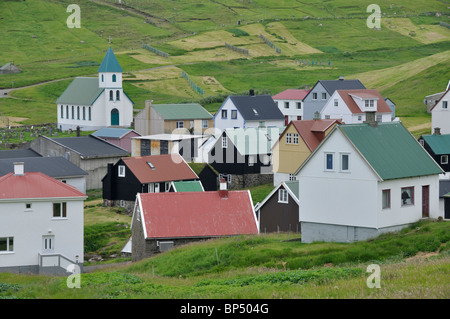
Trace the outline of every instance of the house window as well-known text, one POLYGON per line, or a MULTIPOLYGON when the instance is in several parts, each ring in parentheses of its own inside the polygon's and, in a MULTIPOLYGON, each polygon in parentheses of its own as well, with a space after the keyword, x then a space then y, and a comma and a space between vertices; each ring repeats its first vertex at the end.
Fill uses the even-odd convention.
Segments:
POLYGON ((222 138, 222 148, 227 148, 227 138, 228 137, 224 136, 222 138))
POLYGON ((184 121, 177 121, 176 124, 176 128, 184 128, 184 121))
POLYGON ((32 207, 32 204, 30 203, 26 203, 25 206, 25 210, 27 211, 31 211, 32 207))
POLYGON ((333 171, 334 169, 334 154, 332 153, 325 153, 325 170, 328 171, 333 171))
POLYGON ((221 114, 222 118, 223 119, 227 119, 227 110, 222 110, 221 114))
POLYGON ((113 94, 114 94, 112 90, 110 90, 109 93, 109 100, 112 101, 113 101, 113 94))
POLYGON ((288 194, 286 189, 279 189, 278 194, 278 202, 281 203, 288 203, 288 194))
POLYGON ((237 119, 237 110, 231 110, 231 119, 237 119))
POLYGON ((208 120, 202 120, 202 128, 208 128, 208 120))
POLYGON ((334 99, 334 106, 337 107, 338 107, 338 99, 334 99))
POLYGON ((326 119, 330 119, 330 115, 325 115, 324 119, 325 118, 326 119))
POLYGON ((123 165, 119 165, 118 168, 118 176, 121 177, 125 177, 125 166, 123 165))
POLYGON ((441 164, 448 164, 448 155, 441 155, 441 160, 440 158, 441 164))
POLYGON ((285 109, 289 109, 289 102, 284 102, 284 107, 285 109))
POLYGON ((322 93, 322 100, 326 100, 327 98, 327 94, 326 93, 322 93))
POLYGON ((289 174, 289 181, 296 181, 297 180, 295 175, 293 174, 289 174))
POLYGON ((256 161, 256 159, 254 155, 250 155, 248 158, 248 166, 254 166, 254 165, 256 161))
POLYGON ((120 92, 118 89, 116 92, 116 100, 119 101, 120 101, 120 92))
POLYGON ((362 121, 362 116, 360 115, 358 115, 358 121, 362 121))
POLYGON ((116 74, 113 74, 112 77, 112 82, 116 82, 117 78, 116 79, 116 74))
POLYGON ((297 133, 293 133, 293 144, 298 144, 299 142, 299 137, 297 133))
POLYGON ((296 109, 301 109, 301 102, 296 102, 296 109))
POLYGON ((349 170, 349 154, 341 154, 341 172, 348 172, 349 170))
POLYGON ((365 100, 365 107, 374 107, 374 100, 365 100))
POLYGON ((315 100, 317 100, 317 93, 313 93, 312 99, 315 100))
POLYGON ((442 103, 442 107, 443 109, 447 109, 448 107, 448 102, 447 101, 443 101, 442 103))
POLYGON ((378 122, 382 122, 382 115, 378 114, 376 116, 376 121, 378 122))
POLYGON ((405 188, 401 188, 401 206, 410 205, 414 205, 414 187, 403 187, 405 188))
POLYGON ((223 174, 219 173, 219 181, 223 179, 225 179, 229 184, 231 181, 231 174, 223 174))
POLYGON ((382 209, 387 209, 391 207, 390 203, 391 199, 390 193, 390 189, 384 189, 386 190, 382 190, 382 209))
POLYGON ((53 203, 53 217, 56 218, 66 218, 67 216, 67 207, 66 202, 61 202, 63 203, 53 203))
POLYGON ((14 237, 0 237, 0 253, 5 252, 13 252, 14 250, 14 237))
POLYGON ((287 144, 291 144, 292 138, 291 137, 291 133, 287 133, 286 136, 286 142, 287 144))

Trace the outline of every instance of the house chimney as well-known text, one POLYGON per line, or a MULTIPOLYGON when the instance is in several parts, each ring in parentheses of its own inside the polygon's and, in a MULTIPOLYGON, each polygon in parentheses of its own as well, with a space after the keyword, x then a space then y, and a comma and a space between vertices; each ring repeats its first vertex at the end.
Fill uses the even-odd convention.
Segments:
POLYGON ((25 175, 24 170, 24 162, 15 162, 13 163, 14 167, 14 175, 18 176, 22 176, 25 175))
POLYGON ((341 76, 340 75, 339 80, 343 81, 345 79, 343 78, 345 77, 341 76))
POLYGON ((220 181, 219 197, 220 196, 222 198, 228 198, 228 195, 227 184, 226 180, 222 178, 220 181))
POLYGON ((434 135, 441 135, 440 128, 439 127, 435 127, 434 131, 434 135))
POLYGON ((249 95, 252 96, 254 96, 255 95, 254 90, 255 89, 250 89, 249 91, 249 95))
POLYGON ((319 120, 320 118, 320 114, 317 110, 314 114, 313 120, 314 119, 315 120, 319 120))
POLYGON ((378 122, 376 120, 376 112, 365 112, 366 116, 366 120, 363 122, 369 124, 373 127, 377 127, 378 126, 378 122))

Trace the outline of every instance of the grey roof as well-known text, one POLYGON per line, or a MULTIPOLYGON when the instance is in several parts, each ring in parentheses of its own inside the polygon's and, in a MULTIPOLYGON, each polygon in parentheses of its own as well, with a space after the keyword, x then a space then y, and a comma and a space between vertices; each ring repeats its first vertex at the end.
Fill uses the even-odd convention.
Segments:
POLYGON ((441 198, 445 195, 446 195, 450 193, 450 180, 441 179, 440 181, 439 179, 439 197, 441 198))
POLYGON ((76 77, 56 101, 57 104, 64 104, 87 105, 93 105, 93 104, 103 91, 105 89, 99 87, 99 82, 98 77, 76 77))
POLYGON ((229 96, 229 97, 241 114, 246 121, 252 120, 256 121, 263 120, 284 120, 284 116, 275 103, 270 95, 244 95, 240 96, 229 96))
POLYGON ((318 82, 322 84, 322 85, 329 94, 330 96, 337 90, 342 90, 361 89, 366 89, 366 87, 359 81, 361 80, 354 79, 348 80, 342 79, 338 79, 340 80, 319 80, 318 82))
POLYGON ((14 158, 35 157, 41 157, 41 155, 34 151, 30 149, 17 149, 15 150, 0 150, 0 159, 14 158))
POLYGON ((130 153, 126 150, 105 141, 95 136, 90 135, 88 136, 73 137, 57 138, 49 138, 49 139, 70 149, 77 153, 86 158, 97 157, 128 156, 130 153))
POLYGON ((23 158, 16 158, 0 159, 0 177, 14 171, 14 162, 23 162, 25 172, 40 172, 51 177, 56 178, 69 177, 89 175, 85 171, 75 165, 63 157, 27 157, 23 158))
POLYGON ((93 133, 92 135, 99 137, 112 138, 121 138, 127 134, 128 133, 133 131, 132 129, 124 128, 104 127, 93 133))

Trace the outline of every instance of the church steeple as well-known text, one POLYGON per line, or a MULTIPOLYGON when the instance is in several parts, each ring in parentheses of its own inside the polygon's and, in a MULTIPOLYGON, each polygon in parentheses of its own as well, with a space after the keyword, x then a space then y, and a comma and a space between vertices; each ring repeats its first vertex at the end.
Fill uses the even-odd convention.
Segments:
POLYGON ((111 48, 109 47, 103 60, 98 70, 99 76, 99 87, 108 88, 122 88, 122 73, 123 71, 118 61, 111 48))

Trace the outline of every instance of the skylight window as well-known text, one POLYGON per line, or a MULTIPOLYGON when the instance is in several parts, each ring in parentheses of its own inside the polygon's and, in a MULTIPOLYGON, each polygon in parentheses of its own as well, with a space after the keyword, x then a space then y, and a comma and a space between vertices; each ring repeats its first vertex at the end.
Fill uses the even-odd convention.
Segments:
POLYGON ((150 162, 147 162, 147 163, 150 167, 153 171, 155 169, 154 165, 150 162))
POLYGON ((254 109, 252 109, 255 115, 258 115, 258 111, 257 113, 256 109, 252 108, 254 109))

